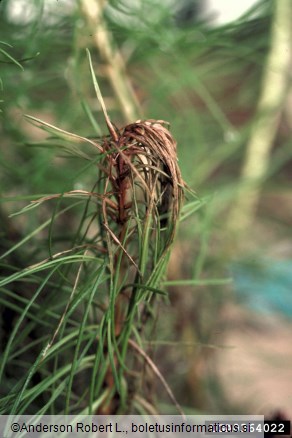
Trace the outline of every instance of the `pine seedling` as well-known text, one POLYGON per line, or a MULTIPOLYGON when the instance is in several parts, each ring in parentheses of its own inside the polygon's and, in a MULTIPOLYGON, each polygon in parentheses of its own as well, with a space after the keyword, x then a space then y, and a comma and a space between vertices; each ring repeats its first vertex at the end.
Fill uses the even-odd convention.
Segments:
MULTIPOLYGON (((77 412, 107 414, 140 412, 143 394, 137 394, 137 385, 146 363, 158 377, 162 377, 141 345, 154 310, 156 298, 166 293, 160 289, 165 272, 183 201, 184 184, 177 161, 176 144, 168 129, 168 123, 161 120, 138 120, 119 129, 111 122, 94 75, 89 51, 88 54, 92 75, 97 96, 103 111, 109 134, 100 139, 91 139, 68 132, 33 117, 26 116, 33 123, 54 135, 55 140, 50 137, 49 143, 55 142, 65 152, 86 160, 98 170, 93 190, 76 190, 45 196, 32 202, 20 212, 23 213, 54 199, 60 202, 66 198, 75 198, 74 207, 85 201, 84 213, 70 249, 51 254, 49 258, 18 273, 18 278, 26 277, 47 269, 60 272, 64 282, 58 287, 58 292, 65 290, 68 295, 69 282, 74 283, 66 305, 63 297, 57 305, 63 308, 59 321, 52 329, 49 337, 24 381, 16 399, 11 398, 11 412, 24 412, 28 405, 27 398, 32 392, 28 390, 32 376, 43 368, 46 376, 54 365, 54 375, 45 378, 42 384, 44 393, 53 385, 55 389, 44 409, 50 409, 56 405, 56 391, 60 394, 58 403, 64 406, 63 413, 77 412), (58 363, 64 362, 64 347, 71 362, 62 368, 62 380, 58 380, 58 363), (76 377, 84 372, 83 390, 76 377), (64 344, 61 337, 67 337, 71 341, 64 344), (86 151, 81 149, 82 143, 87 145, 86 151), (76 263, 80 264, 78 270, 73 270, 76 263)), ((58 211, 56 206, 52 223, 69 208, 58 211)), ((3 364, 3 370, 12 350, 12 339, 3 364)), ((162 379, 168 393, 173 394, 162 379)), ((53 234, 50 239, 53 249, 53 234)), ((34 397, 41 392, 36 390, 34 397)))

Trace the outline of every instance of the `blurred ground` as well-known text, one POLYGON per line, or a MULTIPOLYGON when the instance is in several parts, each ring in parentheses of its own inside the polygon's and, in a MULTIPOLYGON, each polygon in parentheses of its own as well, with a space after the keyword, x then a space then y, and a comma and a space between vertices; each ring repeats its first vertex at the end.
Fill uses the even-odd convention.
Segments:
POLYGON ((231 404, 250 406, 250 413, 267 415, 278 410, 283 411, 288 418, 292 418, 292 345, 291 341, 292 331, 292 326, 290 322, 275 316, 264 316, 236 306, 231 306, 226 309, 225 315, 227 327, 224 344, 233 348, 217 351, 218 374, 231 404))

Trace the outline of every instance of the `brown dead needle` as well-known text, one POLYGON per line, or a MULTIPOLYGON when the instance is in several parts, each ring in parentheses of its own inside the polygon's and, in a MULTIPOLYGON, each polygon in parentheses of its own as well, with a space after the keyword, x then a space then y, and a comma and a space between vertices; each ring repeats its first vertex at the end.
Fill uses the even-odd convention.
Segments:
POLYGON ((107 120, 111 138, 104 139, 103 148, 106 154, 106 161, 104 165, 107 169, 108 180, 106 198, 108 207, 112 206, 114 198, 116 207, 110 209, 110 216, 118 224, 124 224, 134 217, 142 221, 149 220, 151 215, 152 227, 165 231, 166 241, 166 248, 170 245, 173 239, 182 203, 184 186, 177 160, 176 143, 167 128, 168 123, 161 120, 149 120, 143 121, 139 120, 120 129, 114 129, 112 124, 107 120))
MULTIPOLYGON (((168 123, 161 120, 149 120, 143 121, 139 120, 120 129, 114 127, 109 116, 98 84, 94 72, 90 52, 86 49, 93 81, 97 97, 102 109, 109 133, 109 137, 105 139, 101 145, 106 157, 103 166, 104 175, 107 179, 105 184, 103 212, 104 216, 104 222, 108 227, 107 214, 118 224, 127 224, 131 218, 135 218, 145 224, 153 227, 160 232, 164 229, 164 247, 163 252, 167 250, 173 240, 182 203, 184 183, 178 166, 175 141, 167 128, 168 123)), ((117 236, 122 245, 126 227, 122 226, 119 231, 117 236)))

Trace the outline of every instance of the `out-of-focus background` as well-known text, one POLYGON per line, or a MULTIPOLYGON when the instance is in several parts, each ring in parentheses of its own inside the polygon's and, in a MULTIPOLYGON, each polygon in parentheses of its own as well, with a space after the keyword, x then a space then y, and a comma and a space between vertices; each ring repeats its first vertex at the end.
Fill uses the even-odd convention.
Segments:
MULTIPOLYGON (((179 162, 184 179, 202 200, 203 207, 182 221, 171 258, 165 286, 169 292, 169 304, 161 303, 160 316, 156 324, 154 359, 184 409, 189 412, 274 414, 277 410, 292 418, 292 250, 291 231, 292 217, 291 164, 292 98, 291 82, 292 60, 292 3, 288 0, 236 1, 230 0, 121 0, 2 0, 0 4, 1 170, 0 238, 1 252, 6 254, 5 263, 17 271, 47 256, 47 236, 46 232, 34 245, 22 245, 10 255, 8 251, 50 217, 49 206, 26 215, 9 217, 34 197, 75 189, 87 189, 94 184, 94 174, 78 174, 78 161, 65 158, 49 147, 40 147, 47 134, 27 122, 22 114, 29 114, 61 128, 85 136, 106 134, 105 123, 93 90, 85 49, 89 47, 94 61, 96 75, 112 120, 118 127, 142 117, 170 121, 172 134, 177 139, 179 162)), ((0 290, 1 320, 1 340, 4 346, 17 299, 4 289, 0 290)), ((160 410, 170 414, 173 410, 166 396, 160 395, 157 383, 153 383, 153 393, 160 410)), ((69 211, 65 223, 58 223, 60 249, 75 221, 69 211)))

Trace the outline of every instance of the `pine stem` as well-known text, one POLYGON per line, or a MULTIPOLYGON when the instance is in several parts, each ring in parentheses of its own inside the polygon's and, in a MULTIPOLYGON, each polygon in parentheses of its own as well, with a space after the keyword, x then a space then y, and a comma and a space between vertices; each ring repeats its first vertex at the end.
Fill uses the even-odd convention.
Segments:
POLYGON ((139 118, 140 110, 139 104, 131 84, 127 77, 126 72, 125 64, 121 54, 118 49, 114 45, 112 36, 107 27, 103 17, 103 11, 105 4, 105 0, 81 0, 81 7, 83 14, 88 26, 93 32, 93 36, 94 44, 98 50, 102 59, 105 64, 108 77, 119 103, 126 122, 132 122, 139 118))
POLYGON ((271 33, 271 46, 263 76, 260 97, 258 102, 257 111, 249 142, 248 142, 245 161, 242 170, 240 189, 229 217, 228 230, 237 233, 246 231, 253 221, 260 194, 261 186, 268 169, 271 152, 277 132, 281 115, 286 98, 288 87, 289 74, 291 66, 291 52, 290 45, 292 37, 291 25, 292 15, 292 4, 290 0, 274 0, 273 4, 274 8, 274 14, 271 33))

